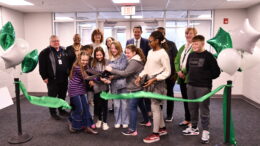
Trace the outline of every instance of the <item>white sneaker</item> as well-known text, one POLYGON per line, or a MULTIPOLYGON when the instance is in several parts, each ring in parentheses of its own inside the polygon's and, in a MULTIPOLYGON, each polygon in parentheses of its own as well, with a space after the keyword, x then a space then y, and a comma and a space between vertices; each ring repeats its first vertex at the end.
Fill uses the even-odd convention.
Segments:
POLYGON ((96 123, 96 128, 101 128, 102 122, 103 121, 98 120, 96 123))
POLYGON ((196 128, 195 129, 190 126, 189 127, 182 131, 184 135, 199 135, 199 131, 198 127, 196 128))
POLYGON ((206 130, 203 130, 202 134, 201 141, 202 144, 206 144, 209 143, 210 136, 210 132, 206 130))
POLYGON ((123 124, 123 128, 128 128, 128 124, 123 124))
POLYGON ((114 124, 115 128, 120 128, 120 124, 115 124, 115 126, 114 124))
POLYGON ((102 127, 104 131, 105 130, 108 130, 109 128, 108 124, 107 123, 103 123, 102 127))

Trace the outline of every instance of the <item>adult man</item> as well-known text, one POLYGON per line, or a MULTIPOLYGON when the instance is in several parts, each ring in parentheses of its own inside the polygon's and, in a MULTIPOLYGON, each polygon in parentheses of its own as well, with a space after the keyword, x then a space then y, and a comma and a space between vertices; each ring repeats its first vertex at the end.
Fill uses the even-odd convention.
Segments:
MULTIPOLYGON (((175 43, 171 41, 166 39, 166 40, 169 50, 167 50, 168 56, 169 54, 171 69, 171 75, 166 79, 167 91, 167 96, 169 96, 173 97, 173 88, 175 84, 176 78, 176 73, 174 63, 174 61, 178 51, 177 50, 175 43)), ((174 101, 171 101, 167 100, 167 113, 166 122, 172 122, 173 118, 172 114, 173 114, 174 105, 174 101)), ((163 27, 159 27, 158 26, 157 31, 160 31, 165 37, 165 28, 163 27)))
MULTIPOLYGON (((52 35, 50 38, 50 46, 49 46, 43 50, 41 52, 39 56, 39 71, 44 83, 46 83, 48 91, 48 96, 55 97, 65 100, 67 90, 68 80, 69 71, 68 56, 64 49, 60 46, 59 39, 56 35, 52 35)), ((49 108, 52 119, 53 117, 56 121, 62 119, 57 115, 56 110, 55 108, 49 108)), ((62 116, 67 116, 68 112, 59 108, 59 114, 62 116)))
POLYGON ((75 34, 73 38, 73 43, 74 41, 73 45, 68 46, 66 49, 67 52, 69 57, 69 62, 70 70, 72 66, 76 59, 76 55, 77 57, 79 53, 83 46, 81 44, 81 39, 79 34, 75 34))
POLYGON ((138 25, 133 28, 134 38, 128 40, 126 44, 126 46, 130 44, 134 44, 137 48, 141 48, 142 49, 145 56, 146 56, 147 58, 148 52, 150 49, 149 43, 147 39, 141 37, 142 31, 142 27, 139 25, 138 25))

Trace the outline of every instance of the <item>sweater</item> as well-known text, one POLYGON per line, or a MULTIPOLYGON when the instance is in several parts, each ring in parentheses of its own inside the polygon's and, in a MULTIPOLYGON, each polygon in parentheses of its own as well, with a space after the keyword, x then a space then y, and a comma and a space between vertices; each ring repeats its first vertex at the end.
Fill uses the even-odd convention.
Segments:
POLYGON ((187 72, 189 76, 189 79, 188 84, 193 86, 200 87, 206 87, 211 88, 212 86, 212 80, 217 78, 220 74, 220 69, 218 65, 216 60, 212 54, 206 50, 204 51, 199 53, 195 52, 193 52, 189 55, 186 66, 187 72))
POLYGON ((128 65, 127 65, 126 69, 122 70, 114 69, 112 69, 111 73, 117 75, 124 77, 126 77, 127 87, 128 92, 131 92, 138 91, 142 90, 142 87, 135 84, 135 80, 138 76, 141 71, 142 71, 144 67, 144 63, 142 62, 140 57, 139 55, 135 55, 128 61, 128 65))
POLYGON ((71 79, 69 80, 68 89, 69 96, 72 97, 82 95, 86 93, 86 86, 85 86, 83 77, 79 66, 75 66, 77 67, 72 67, 73 71, 73 74, 71 79))
POLYGON ((144 67, 144 70, 138 75, 141 77, 145 76, 143 75, 148 75, 150 78, 155 77, 158 81, 163 80, 164 80, 169 77, 171 73, 171 69, 170 62, 167 52, 163 48, 159 50, 155 50, 155 52, 152 48, 148 53, 147 61, 144 67))

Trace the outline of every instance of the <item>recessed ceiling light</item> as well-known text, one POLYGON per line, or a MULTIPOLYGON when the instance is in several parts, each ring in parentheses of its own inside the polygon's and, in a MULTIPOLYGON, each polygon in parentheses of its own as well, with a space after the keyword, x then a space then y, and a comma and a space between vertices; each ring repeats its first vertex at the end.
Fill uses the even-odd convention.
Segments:
POLYGON ((121 4, 127 4, 140 3, 140 0, 111 0, 114 2, 112 3, 121 4))
POLYGON ((0 0, 0 2, 8 5, 35 5, 32 3, 28 2, 24 0, 0 0))

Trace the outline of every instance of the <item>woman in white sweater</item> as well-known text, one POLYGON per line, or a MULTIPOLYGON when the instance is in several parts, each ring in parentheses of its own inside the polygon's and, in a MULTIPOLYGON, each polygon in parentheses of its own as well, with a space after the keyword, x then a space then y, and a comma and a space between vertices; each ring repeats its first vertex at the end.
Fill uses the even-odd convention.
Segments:
MULTIPOLYGON (((147 78, 147 80, 142 85, 145 89, 147 91, 166 95, 167 91, 166 88, 165 79, 171 74, 171 70, 169 57, 165 49, 168 49, 168 47, 165 39, 163 34, 162 33, 158 31, 153 31, 155 32, 152 32, 149 38, 149 42, 152 49, 148 52, 147 61, 144 67, 144 70, 140 73, 138 78, 136 80, 136 84, 140 85, 140 81, 145 78, 147 78)), ((153 133, 147 137, 142 140, 146 143, 152 143, 160 140, 160 136, 164 135, 168 134, 167 133, 164 121, 163 114, 162 110, 160 106, 163 102, 162 100, 152 99, 151 100, 151 107, 153 115, 153 133)))

